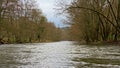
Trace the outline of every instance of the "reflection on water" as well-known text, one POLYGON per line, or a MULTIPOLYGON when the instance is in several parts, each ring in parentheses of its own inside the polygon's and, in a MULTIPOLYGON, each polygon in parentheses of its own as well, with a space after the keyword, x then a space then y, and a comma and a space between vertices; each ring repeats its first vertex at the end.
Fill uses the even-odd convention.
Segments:
POLYGON ((97 46, 85 45, 77 45, 72 43, 74 42, 67 41, 63 41, 61 42, 47 43, 43 43, 25 44, 19 44, 1 45, 0 48, 0 68, 120 68, 120 46, 115 46, 109 45, 101 46, 95 45, 97 46))

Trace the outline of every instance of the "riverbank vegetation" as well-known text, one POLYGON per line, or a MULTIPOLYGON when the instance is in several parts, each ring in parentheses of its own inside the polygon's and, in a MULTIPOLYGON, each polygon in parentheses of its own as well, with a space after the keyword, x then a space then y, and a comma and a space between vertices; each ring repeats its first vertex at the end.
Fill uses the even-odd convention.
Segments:
POLYGON ((59 39, 60 29, 56 27, 53 23, 47 21, 46 17, 43 15, 42 11, 38 8, 37 7, 37 2, 36 4, 35 0, 1 0, 0 3, 0 44, 7 43, 19 43, 36 42, 41 42, 58 41, 59 39))
POLYGON ((1 0, 0 3, 0 44, 5 43, 18 43, 37 42, 48 42, 64 40, 70 40, 77 41, 83 43, 120 43, 120 1, 118 0, 101 0, 103 1, 97 0, 72 0, 72 2, 68 4, 68 2, 66 5, 66 2, 62 1, 59 3, 60 7, 60 12, 62 9, 62 14, 64 11, 67 18, 67 24, 70 24, 70 27, 60 28, 56 27, 53 23, 48 21, 46 17, 45 17, 40 9, 39 9, 37 4, 35 0, 1 0))
POLYGON ((70 33, 72 38, 70 39, 81 42, 82 41, 86 43, 102 43, 100 42, 109 43, 113 43, 111 42, 119 43, 120 41, 120 0, 72 0, 71 4, 65 4, 65 2, 60 2, 59 4, 60 8, 57 8, 61 11, 62 8, 63 11, 62 12, 64 12, 68 14, 67 17, 68 21, 66 22, 71 25, 70 29, 70 33))

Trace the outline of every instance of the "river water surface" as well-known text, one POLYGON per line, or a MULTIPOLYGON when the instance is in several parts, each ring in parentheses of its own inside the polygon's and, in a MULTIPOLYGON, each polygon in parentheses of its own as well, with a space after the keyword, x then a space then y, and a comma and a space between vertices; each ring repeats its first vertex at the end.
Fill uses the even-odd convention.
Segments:
POLYGON ((12 44, 0 45, 0 68, 120 68, 120 46, 118 45, 99 45, 78 45, 73 43, 75 42, 65 41, 60 41, 62 42, 46 43, 42 43, 24 44, 12 44))

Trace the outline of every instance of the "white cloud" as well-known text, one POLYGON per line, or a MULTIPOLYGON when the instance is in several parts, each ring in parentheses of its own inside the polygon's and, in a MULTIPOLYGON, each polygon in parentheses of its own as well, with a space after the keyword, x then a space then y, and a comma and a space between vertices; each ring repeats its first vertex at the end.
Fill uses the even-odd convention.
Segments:
POLYGON ((42 9, 43 13, 48 14, 48 12, 53 12, 54 10, 52 9, 56 6, 54 6, 54 1, 56 0, 37 0, 40 8, 42 9))
POLYGON ((40 8, 46 17, 47 17, 48 21, 54 22, 56 26, 61 26, 62 28, 63 24, 61 20, 65 17, 60 16, 56 17, 55 15, 56 13, 54 9, 56 6, 55 7, 56 1, 57 0, 37 0, 38 3, 40 8))

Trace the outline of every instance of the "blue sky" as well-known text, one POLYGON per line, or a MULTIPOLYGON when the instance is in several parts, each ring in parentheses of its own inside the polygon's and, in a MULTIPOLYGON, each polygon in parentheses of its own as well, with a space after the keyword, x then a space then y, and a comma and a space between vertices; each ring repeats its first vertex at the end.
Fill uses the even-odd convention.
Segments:
MULTIPOLYGON (((53 8, 56 8, 56 0, 36 0, 37 1, 40 8, 45 16, 47 17, 48 21, 53 22, 54 22, 57 27, 65 27, 65 24, 61 23, 64 22, 61 20, 65 19, 65 16, 61 15, 60 17, 60 15, 58 16, 56 15, 57 11, 53 8)), ((60 0, 57 0, 58 1, 60 0)))

